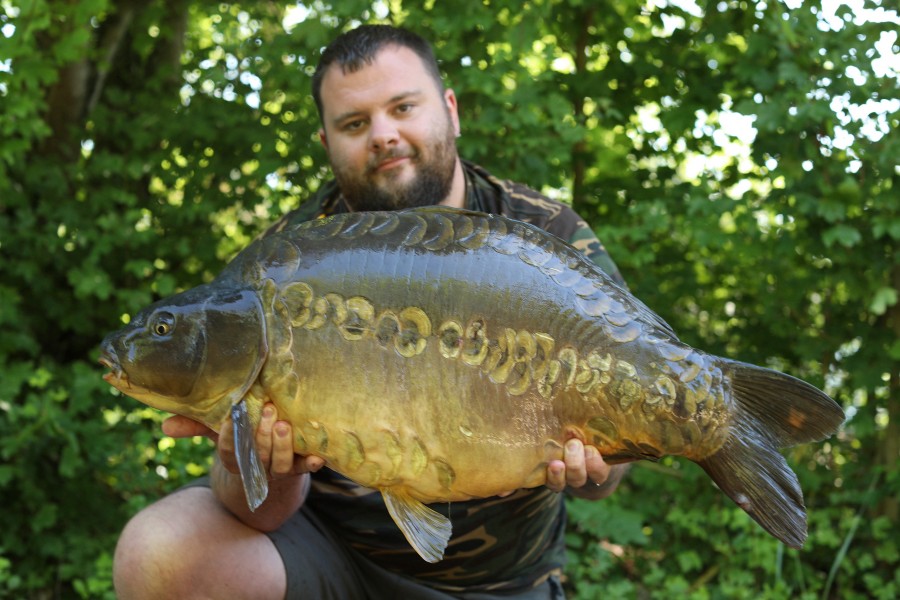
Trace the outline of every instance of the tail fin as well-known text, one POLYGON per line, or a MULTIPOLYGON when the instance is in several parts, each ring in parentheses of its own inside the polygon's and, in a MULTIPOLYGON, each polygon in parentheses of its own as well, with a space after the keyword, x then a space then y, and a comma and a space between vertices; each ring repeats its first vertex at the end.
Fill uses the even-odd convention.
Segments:
POLYGON ((817 388, 793 377, 767 369, 743 363, 729 361, 721 367, 730 375, 736 413, 729 439, 716 453, 698 463, 726 494, 772 535, 794 548, 801 547, 807 536, 806 513, 801 490, 796 476, 778 450, 798 444, 821 440, 835 433, 844 420, 844 413, 837 403, 817 388))

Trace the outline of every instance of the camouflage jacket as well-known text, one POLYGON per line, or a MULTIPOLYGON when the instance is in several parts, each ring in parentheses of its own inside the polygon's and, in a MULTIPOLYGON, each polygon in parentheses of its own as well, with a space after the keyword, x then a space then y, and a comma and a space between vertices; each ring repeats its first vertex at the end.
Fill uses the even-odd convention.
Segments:
MULTIPOLYGON (((389 570, 416 578, 429 586, 449 592, 466 591, 509 591, 522 590, 541 583, 551 574, 560 571, 565 559, 564 535, 566 514, 562 495, 543 487, 518 491, 504 498, 490 498, 430 507, 451 518, 453 533, 443 560, 435 564, 426 563, 416 554, 392 520, 378 492, 358 485, 329 469, 324 469, 312 476, 312 486, 306 503, 338 536, 374 562, 389 570)), ((619 282, 623 283, 617 268, 587 224, 569 207, 517 183, 498 179, 474 164, 463 162, 466 182, 466 208, 473 210, 498 214, 531 223, 569 242, 619 282)), ((335 183, 331 181, 302 206, 286 215, 268 231, 277 231, 290 224, 349 211, 335 183)))

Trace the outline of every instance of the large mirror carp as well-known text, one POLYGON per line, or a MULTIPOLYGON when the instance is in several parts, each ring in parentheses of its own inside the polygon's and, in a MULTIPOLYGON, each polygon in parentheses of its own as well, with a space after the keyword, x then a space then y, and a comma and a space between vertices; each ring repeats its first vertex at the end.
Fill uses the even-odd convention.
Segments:
POLYGON ((262 404, 275 403, 279 417, 292 423, 295 452, 323 457, 328 466, 364 486, 380 490, 395 522, 425 561, 439 561, 452 532, 449 521, 425 504, 466 500, 544 484, 548 461, 563 457, 563 444, 573 436, 597 447, 608 463, 678 454, 699 464, 719 487, 766 530, 793 548, 806 539, 806 514, 799 482, 778 449, 822 439, 834 433, 845 418, 840 406, 814 386, 779 372, 707 354, 682 343, 664 321, 570 246, 533 226, 499 216, 433 207, 393 212, 344 214, 304 223, 259 239, 236 256, 215 280, 153 304, 103 341, 101 362, 110 370, 105 379, 124 393, 151 406, 195 419, 216 430, 231 415, 241 473, 249 505, 255 509, 267 496, 267 479, 252 443, 262 404))

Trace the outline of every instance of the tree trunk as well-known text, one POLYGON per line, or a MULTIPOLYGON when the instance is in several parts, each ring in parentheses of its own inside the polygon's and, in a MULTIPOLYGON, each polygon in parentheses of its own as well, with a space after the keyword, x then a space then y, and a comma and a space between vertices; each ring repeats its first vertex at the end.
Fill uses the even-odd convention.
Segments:
MULTIPOLYGON (((587 203, 585 191, 586 165, 585 156, 588 150, 586 141, 582 139, 573 145, 571 154, 572 166, 572 193, 573 205, 576 210, 583 209, 587 203)), ((579 21, 580 27, 577 33, 573 55, 575 67, 575 79, 581 80, 586 77, 585 72, 587 68, 587 50, 590 38, 590 27, 592 26, 595 8, 589 7, 582 12, 579 21)), ((571 89, 574 119, 583 127, 586 121, 584 94, 577 87, 571 89)))

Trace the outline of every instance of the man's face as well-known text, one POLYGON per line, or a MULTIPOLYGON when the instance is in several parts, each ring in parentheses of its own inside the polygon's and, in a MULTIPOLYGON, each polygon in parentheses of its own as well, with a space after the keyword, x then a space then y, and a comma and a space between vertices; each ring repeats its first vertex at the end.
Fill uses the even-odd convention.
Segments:
POLYGON ((323 78, 321 89, 323 124, 320 137, 327 150, 335 179, 352 210, 386 210, 436 204, 446 199, 450 193, 457 162, 455 138, 459 130, 455 96, 451 90, 441 91, 416 54, 406 47, 388 46, 378 53, 374 62, 353 73, 343 73, 339 65, 332 65, 323 78))

